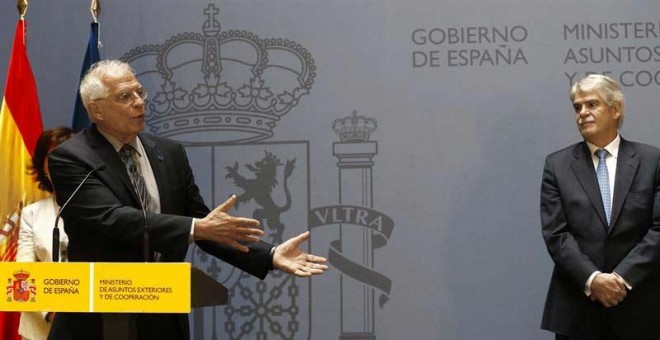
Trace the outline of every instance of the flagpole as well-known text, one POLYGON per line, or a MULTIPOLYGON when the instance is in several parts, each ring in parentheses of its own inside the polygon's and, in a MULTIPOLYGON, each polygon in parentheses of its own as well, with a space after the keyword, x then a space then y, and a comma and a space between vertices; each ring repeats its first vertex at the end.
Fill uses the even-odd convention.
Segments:
MULTIPOLYGON (((91 28, 86 51, 83 60, 83 64, 81 68, 80 79, 81 80, 92 65, 100 60, 100 49, 102 46, 100 38, 100 24, 98 20, 101 10, 100 0, 91 0, 90 6, 90 10, 93 20, 91 24, 91 28)), ((79 92, 76 88, 76 96, 74 104, 72 122, 71 126, 74 131, 78 132, 91 125, 88 115, 79 92)))
POLYGON ((102 45, 100 37, 100 25, 98 22, 98 18, 100 15, 101 11, 101 7, 100 0, 91 0, 90 9, 93 19, 93 23, 97 23, 97 49, 101 49, 102 45))
POLYGON ((26 44, 26 34, 25 30, 26 30, 24 18, 27 11, 28 5, 28 0, 17 0, 17 7, 19 14, 19 19, 22 24, 23 24, 22 29, 23 27, 23 44, 26 44))
POLYGON ((23 18, 27 10, 28 6, 28 0, 17 0, 17 6, 20 17, 23 18))
POLYGON ((97 22, 97 19, 100 14, 101 10, 100 0, 92 0, 91 2, 90 9, 94 22, 97 22))

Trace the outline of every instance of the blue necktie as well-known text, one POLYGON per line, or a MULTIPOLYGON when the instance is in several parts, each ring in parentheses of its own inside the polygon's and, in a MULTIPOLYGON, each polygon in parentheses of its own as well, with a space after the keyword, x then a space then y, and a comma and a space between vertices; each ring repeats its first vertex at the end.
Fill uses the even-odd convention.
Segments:
POLYGON ((606 149, 599 149, 595 152, 598 157, 599 161, 597 168, 597 176, 601 195, 603 203, 608 225, 609 226, 611 215, 611 201, 609 180, 609 176, 607 167, 606 162, 606 157, 608 153, 606 149))

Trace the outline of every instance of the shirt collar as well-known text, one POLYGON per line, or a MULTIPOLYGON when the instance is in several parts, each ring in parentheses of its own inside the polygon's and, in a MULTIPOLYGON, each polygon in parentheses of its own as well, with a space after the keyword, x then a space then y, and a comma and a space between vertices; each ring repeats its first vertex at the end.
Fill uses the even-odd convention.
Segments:
MULTIPOLYGON (((603 149, 607 150, 609 154, 613 156, 616 160, 618 157, 618 153, 621 139, 619 134, 617 132, 617 135, 614 140, 604 147, 603 149)), ((591 155, 593 156, 598 149, 602 149, 589 142, 586 142, 589 149, 591 155)))
MULTIPOLYGON (((117 153, 118 153, 125 144, 114 137, 108 134, 107 134, 100 130, 98 130, 111 144, 117 153)), ((132 142, 127 144, 132 146, 137 153, 137 154, 140 158, 142 155, 143 148, 141 147, 141 143, 138 135, 136 137, 132 142)))

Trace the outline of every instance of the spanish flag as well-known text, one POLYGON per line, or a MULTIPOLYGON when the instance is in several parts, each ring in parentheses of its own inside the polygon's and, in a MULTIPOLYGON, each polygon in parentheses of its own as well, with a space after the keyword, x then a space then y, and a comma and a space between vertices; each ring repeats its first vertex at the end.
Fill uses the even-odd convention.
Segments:
MULTIPOLYGON (((32 176, 27 173, 26 168, 30 162, 37 140, 43 128, 36 87, 26 50, 26 36, 27 22, 22 16, 18 21, 10 60, 8 69, 4 95, 0 112, 0 227, 0 260, 5 261, 14 261, 16 255, 19 225, 19 218, 22 207, 48 195, 39 189, 32 176)), ((17 334, 19 313, 0 313, 0 339, 19 339, 17 334)), ((0 278, 5 281, 12 278, 0 278)))

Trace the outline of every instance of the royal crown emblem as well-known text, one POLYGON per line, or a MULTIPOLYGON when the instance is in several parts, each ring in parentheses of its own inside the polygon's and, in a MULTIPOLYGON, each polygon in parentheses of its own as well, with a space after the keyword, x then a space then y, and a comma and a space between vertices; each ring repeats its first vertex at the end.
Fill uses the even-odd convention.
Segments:
POLYGON ((32 296, 32 302, 36 293, 35 279, 28 281, 30 274, 28 271, 20 270, 13 273, 14 278, 13 283, 11 278, 8 279, 7 294, 7 301, 9 302, 13 301, 20 302, 24 302, 29 301, 32 296))
POLYGON ((31 273, 21 270, 13 273, 14 278, 17 280, 19 280, 24 281, 28 279, 31 273))
POLYGON ((221 31, 221 25, 217 18, 220 10, 213 4, 209 4, 204 11, 206 18, 201 32, 188 32, 173 36, 163 43, 139 46, 126 53, 121 59, 132 64, 136 69, 141 82, 155 94, 147 101, 147 126, 151 133, 166 136, 177 136, 178 140, 191 143, 206 143, 229 142, 236 143, 257 141, 271 137, 278 120, 298 104, 302 96, 309 93, 315 77, 315 65, 310 53, 298 43, 288 39, 263 39, 252 33, 242 30, 221 31))
POLYGON ((362 115, 358 115, 356 111, 353 111, 351 115, 335 120, 332 125, 333 130, 340 136, 341 142, 364 142, 369 141, 370 136, 375 130, 377 126, 377 122, 374 118, 366 117, 362 115))

